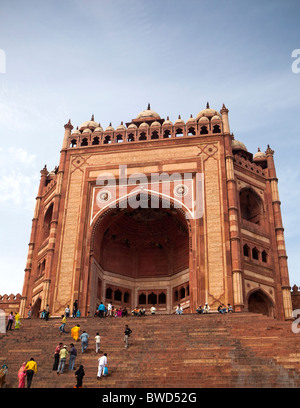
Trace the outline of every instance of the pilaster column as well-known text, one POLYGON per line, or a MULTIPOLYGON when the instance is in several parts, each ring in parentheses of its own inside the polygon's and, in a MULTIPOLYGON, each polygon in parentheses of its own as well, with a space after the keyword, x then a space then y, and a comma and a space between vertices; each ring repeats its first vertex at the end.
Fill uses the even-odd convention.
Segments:
POLYGON ((221 111, 222 117, 225 148, 225 154, 226 176, 228 200, 229 230, 230 235, 231 257, 232 273, 233 295, 233 304, 235 311, 243 311, 244 307, 243 292, 242 265, 241 260, 241 243, 239 227, 239 211, 237 201, 237 190, 234 172, 234 161, 231 144, 232 138, 230 134, 230 129, 228 115, 229 110, 223 105, 221 111))
POLYGON ((269 175, 269 180, 271 188, 272 203, 275 227, 275 233, 279 266, 281 282, 281 287, 282 291, 284 312, 285 319, 292 319, 292 306, 291 295, 290 293, 291 289, 289 281, 287 258, 284 235, 284 230, 282 222, 281 209, 281 203, 279 198, 278 185, 278 180, 276 174, 274 159, 274 151, 268 146, 266 152, 269 175))
POLYGON ((61 197, 62 185, 64 172, 66 152, 68 147, 68 143, 73 127, 70 119, 69 122, 64 126, 65 130, 62 148, 58 170, 57 172, 56 187, 53 203, 53 210, 52 219, 50 225, 50 229, 48 246, 46 264, 44 286, 43 295, 44 293, 43 299, 44 305, 49 304, 53 315, 53 305, 50 305, 51 302, 50 297, 50 291, 51 275, 53 271, 53 261, 56 242, 59 213, 61 197))
POLYGON ((24 280, 22 292, 22 296, 20 308, 20 316, 25 318, 25 312, 26 302, 29 295, 29 289, 31 277, 32 267, 33 254, 34 252, 37 229, 41 201, 43 193, 43 189, 46 184, 46 180, 48 175, 48 171, 46 166, 40 171, 41 175, 39 187, 38 194, 36 198, 36 203, 34 212, 34 216, 32 222, 31 234, 30 239, 27 259, 26 264, 24 280))

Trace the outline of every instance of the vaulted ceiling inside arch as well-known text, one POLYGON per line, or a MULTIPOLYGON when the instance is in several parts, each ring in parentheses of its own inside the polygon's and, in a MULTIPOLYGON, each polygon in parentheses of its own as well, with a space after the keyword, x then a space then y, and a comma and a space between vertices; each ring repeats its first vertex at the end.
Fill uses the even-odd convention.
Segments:
POLYGON ((139 208, 134 210, 130 209, 119 209, 112 212, 106 216, 105 229, 101 233, 95 235, 94 250, 95 257, 104 270, 127 276, 134 277, 169 276, 184 270, 188 268, 188 247, 189 237, 187 225, 182 215, 178 213, 176 209, 161 209, 139 208))

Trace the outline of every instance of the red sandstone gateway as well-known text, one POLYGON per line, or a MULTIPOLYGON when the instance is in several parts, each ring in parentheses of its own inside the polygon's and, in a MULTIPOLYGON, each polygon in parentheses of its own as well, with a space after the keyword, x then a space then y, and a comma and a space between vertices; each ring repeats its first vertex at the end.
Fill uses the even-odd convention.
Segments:
POLYGON ((155 303, 158 313, 173 313, 179 302, 186 312, 195 312, 198 306, 208 303, 212 312, 221 304, 232 304, 235 311, 253 311, 283 319, 292 318, 290 287, 273 151, 269 146, 265 152, 249 153, 244 144, 234 139, 229 127, 228 110, 225 106, 219 112, 208 106, 185 122, 180 116, 173 124, 170 119, 164 120, 149 107, 129 123, 119 125, 116 129, 110 124, 105 130, 93 117, 74 130, 70 121, 66 124, 59 166, 50 172, 44 167, 42 171, 33 220, 21 304, 21 316, 26 317, 30 302, 35 316, 49 304, 51 316, 59 316, 77 299, 82 316, 92 315, 100 303, 112 302, 115 307, 124 306, 131 311, 135 306, 149 308, 155 303), (178 177, 166 192, 160 179, 154 189, 147 184, 153 174, 172 176, 176 173, 178 177), (99 176, 107 173, 115 182, 114 191, 109 183, 99 185, 99 176), (137 175, 143 175, 144 183, 129 183, 137 175), (194 203, 200 203, 201 213, 193 213, 194 203), (120 178, 120 166, 126 166, 126 177, 120 178), (135 203, 141 205, 127 206, 129 194, 135 203), (197 178, 201 174, 201 188, 197 178), (198 187, 202 197, 196 195, 198 187), (185 200, 190 200, 191 208, 185 200))

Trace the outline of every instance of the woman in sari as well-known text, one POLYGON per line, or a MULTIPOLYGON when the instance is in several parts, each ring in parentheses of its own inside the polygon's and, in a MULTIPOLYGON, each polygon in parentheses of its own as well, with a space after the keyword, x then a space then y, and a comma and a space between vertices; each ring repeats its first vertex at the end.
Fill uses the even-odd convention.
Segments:
POLYGON ((81 326, 77 325, 71 329, 71 335, 75 341, 78 341, 79 335, 80 327, 81 326))
POLYGON ((26 362, 24 362, 20 368, 18 372, 19 385, 18 388, 24 388, 25 386, 26 371, 25 366, 26 368, 26 362))

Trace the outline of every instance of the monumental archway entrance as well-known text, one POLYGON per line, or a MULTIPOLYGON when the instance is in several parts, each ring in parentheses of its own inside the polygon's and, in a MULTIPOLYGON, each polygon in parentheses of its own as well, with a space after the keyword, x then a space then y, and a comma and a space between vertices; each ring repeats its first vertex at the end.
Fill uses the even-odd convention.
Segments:
POLYGON ((160 204, 157 208, 120 208, 110 209, 95 225, 91 243, 92 253, 90 266, 92 275, 91 300, 95 308, 101 301, 106 304, 110 301, 116 307, 125 305, 129 311, 138 305, 149 309, 154 303, 160 311, 170 313, 179 302, 188 309, 189 305, 189 230, 187 222, 181 209, 172 208, 165 208, 160 204))

